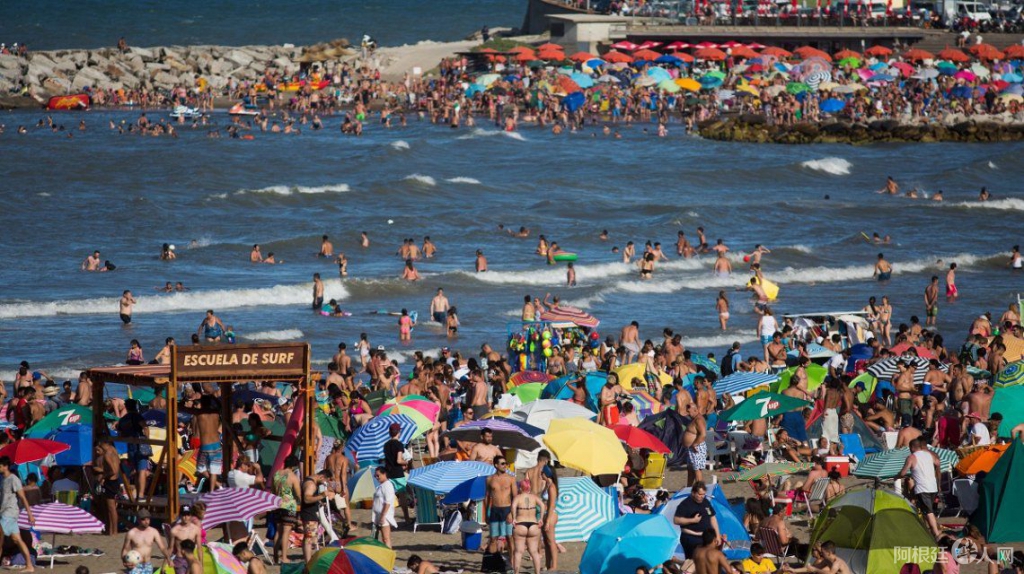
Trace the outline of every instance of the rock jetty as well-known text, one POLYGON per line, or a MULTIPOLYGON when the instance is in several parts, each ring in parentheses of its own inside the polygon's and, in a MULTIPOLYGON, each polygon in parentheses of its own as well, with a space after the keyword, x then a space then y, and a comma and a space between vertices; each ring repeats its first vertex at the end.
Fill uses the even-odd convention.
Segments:
POLYGON ((863 123, 838 121, 819 123, 805 122, 787 126, 769 125, 764 116, 752 114, 706 120, 698 126, 700 136, 712 140, 757 143, 801 144, 826 143, 865 144, 891 142, 1003 142, 1024 140, 1024 123, 1011 123, 1007 118, 966 119, 961 116, 946 118, 940 121, 928 123, 905 123, 893 120, 882 120, 863 123))

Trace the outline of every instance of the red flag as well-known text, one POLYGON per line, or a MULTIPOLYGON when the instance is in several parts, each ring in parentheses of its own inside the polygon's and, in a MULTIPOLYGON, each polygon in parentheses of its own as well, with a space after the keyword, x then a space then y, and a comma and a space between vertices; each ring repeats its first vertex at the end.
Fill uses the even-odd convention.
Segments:
POLYGON ((820 17, 821 15, 821 8, 822 8, 821 4, 821 0, 817 0, 816 13, 816 15, 820 17))
POLYGON ((864 9, 864 5, 863 0, 858 0, 857 7, 857 12, 858 14, 862 14, 864 9))
POLYGON ((792 8, 792 10, 794 13, 795 14, 797 10, 798 6, 798 4, 797 0, 792 0, 791 4, 792 8))
POLYGON ((892 15, 892 4, 893 4, 892 0, 887 0, 886 13, 887 17, 891 17, 892 15))
POLYGON ((844 0, 844 8, 843 12, 844 16, 848 14, 849 12, 849 0, 844 0))

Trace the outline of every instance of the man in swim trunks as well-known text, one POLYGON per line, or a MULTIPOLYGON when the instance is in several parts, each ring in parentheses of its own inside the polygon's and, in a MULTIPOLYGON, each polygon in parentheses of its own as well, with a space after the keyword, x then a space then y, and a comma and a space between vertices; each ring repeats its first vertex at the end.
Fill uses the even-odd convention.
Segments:
POLYGON ((932 276, 931 282, 926 288, 924 294, 924 299, 926 307, 926 325, 935 325, 937 321, 939 289, 939 280, 938 276, 932 276))
POLYGON ((488 553, 503 553, 507 539, 512 535, 512 519, 511 512, 512 500, 519 494, 514 477, 507 473, 507 461, 503 455, 494 456, 493 463, 497 472, 486 480, 485 508, 489 508, 487 518, 490 537, 487 548, 488 553))
POLYGON ((116 500, 121 491, 121 484, 119 476, 120 458, 112 443, 109 435, 104 434, 97 437, 93 450, 93 470, 99 489, 97 497, 103 502, 99 505, 105 512, 105 521, 107 534, 114 537, 117 533, 118 519, 116 500))
POLYGON ((81 268, 84 271, 88 271, 92 272, 99 271, 101 266, 100 251, 96 250, 92 255, 87 257, 82 263, 81 268))
POLYGON ((947 301, 951 302, 958 298, 959 295, 958 290, 955 284, 955 278, 957 265, 955 262, 950 264, 949 269, 946 275, 946 293, 947 301))
POLYGON ((196 431, 200 439, 200 451, 197 458, 196 470, 197 474, 203 474, 208 476, 210 484, 210 491, 216 490, 219 478, 223 471, 223 454, 221 440, 221 414, 215 399, 212 395, 202 395, 200 399, 200 407, 194 417, 196 431))
POLYGON ((125 290, 119 302, 119 315, 124 325, 130 324, 132 319, 132 310, 135 303, 136 305, 136 300, 134 299, 130 290, 125 290))
POLYGON ((445 296, 442 288, 438 288, 437 293, 430 303, 430 312, 432 317, 435 322, 442 324, 446 323, 446 317, 449 306, 449 301, 445 296))
POLYGON ((686 411, 686 415, 692 418, 684 431, 683 444, 687 449, 687 486, 693 485, 697 481, 703 481, 703 472, 707 463, 706 426, 706 421, 695 403, 688 403, 686 411))
POLYGON ((333 246, 329 239, 328 235, 322 235, 322 244, 319 251, 318 256, 321 257, 333 257, 333 246))
MULTIPOLYGON (((324 286, 319 273, 313 273, 313 294, 312 309, 315 311, 320 311, 323 305, 324 293, 324 286)), ((326 241, 326 236, 324 236, 326 241)))
POLYGON ((730 275, 732 271, 731 263, 729 261, 725 256, 725 251, 719 251, 714 266, 714 274, 720 277, 724 277, 730 275))
POLYGON ((197 330, 197 334, 208 342, 219 342, 223 336, 226 329, 221 320, 215 316, 214 311, 211 309, 207 311, 204 319, 197 330))
POLYGON ((475 266, 477 274, 478 273, 487 271, 487 260, 484 255, 482 250, 478 249, 476 252, 476 261, 475 266))
POLYGON ((639 325, 637 321, 633 321, 621 330, 619 344, 627 349, 625 363, 633 362, 638 357, 640 350, 640 346, 638 336, 638 331, 639 325))
POLYGON ((884 254, 879 252, 877 259, 878 259, 875 266, 873 276, 879 281, 887 281, 891 279, 892 267, 884 258, 884 254))

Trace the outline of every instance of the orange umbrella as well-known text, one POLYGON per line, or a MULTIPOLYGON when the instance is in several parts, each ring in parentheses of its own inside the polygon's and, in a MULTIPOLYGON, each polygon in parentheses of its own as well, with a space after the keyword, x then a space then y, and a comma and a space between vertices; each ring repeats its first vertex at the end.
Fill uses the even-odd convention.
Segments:
POLYGON ((1005 451, 1009 448, 1010 444, 1001 444, 999 445, 993 445, 976 450, 959 461, 955 468, 960 473, 966 475, 974 475, 980 472, 989 472, 1005 451))
POLYGON ((568 76, 559 73, 556 83, 565 93, 570 94, 570 93, 582 91, 579 85, 568 76))
POLYGON ((731 53, 733 57, 738 58, 748 59, 757 57, 760 55, 753 50, 745 46, 741 45, 732 49, 731 53))
POLYGON ((1003 53, 1009 58, 1014 58, 1019 59, 1024 58, 1024 45, 1015 44, 1008 47, 1003 53))
POLYGON ((560 51, 564 51, 564 48, 560 45, 549 42, 541 45, 537 49, 538 51, 555 50, 560 51))
POLYGON ((989 44, 978 44, 968 49, 977 57, 984 60, 1000 60, 1006 58, 1002 51, 989 44))
POLYGON ((647 49, 639 50, 633 53, 634 60, 654 60, 661 56, 660 53, 653 50, 647 49))
POLYGON ((538 59, 537 55, 532 52, 518 52, 513 58, 518 62, 523 63, 538 59))
POLYGON ((687 53, 677 52, 670 55, 677 58, 685 62, 690 63, 694 62, 695 58, 687 53))
POLYGON ((831 56, 819 49, 809 46, 802 46, 795 49, 794 53, 798 54, 801 58, 806 59, 812 57, 822 57, 828 61, 832 60, 831 56))
POLYGON ((722 50, 715 48, 704 48, 696 51, 694 55, 698 59, 716 61, 722 61, 726 59, 727 55, 722 50))
POLYGON ((508 50, 508 52, 513 53, 532 53, 535 51, 531 48, 526 46, 517 46, 508 50))
POLYGON ((599 57, 587 52, 578 52, 571 55, 568 59, 576 62, 583 63, 592 59, 598 58, 599 57))
POLYGON ((603 59, 608 62, 615 63, 620 62, 629 63, 633 62, 633 58, 631 56, 612 50, 605 54, 603 59))
POLYGON ((541 60, 564 60, 566 57, 564 52, 552 50, 544 50, 537 53, 537 58, 541 60))
POLYGON ((935 56, 931 53, 927 51, 920 49, 911 49, 904 53, 903 56, 904 59, 914 61, 919 61, 929 59, 935 59, 935 56))
POLYGON ((864 53, 871 56, 880 57, 886 57, 890 56, 894 52, 889 48, 884 46, 876 45, 869 48, 864 53))
POLYGON ((502 62, 506 61, 506 57, 497 54, 497 50, 486 48, 479 51, 482 53, 487 54, 487 58, 488 62, 502 62))
POLYGON ((774 56, 778 58, 790 58, 793 54, 788 51, 778 47, 771 46, 771 47, 764 48, 761 52, 762 55, 774 56))
POLYGON ((947 47, 938 53, 938 57, 942 59, 961 63, 970 61, 970 57, 959 49, 951 48, 947 47))
POLYGON ((840 60, 848 58, 852 58, 863 59, 862 55, 858 52, 848 49, 844 49, 834 54, 834 59, 840 60))

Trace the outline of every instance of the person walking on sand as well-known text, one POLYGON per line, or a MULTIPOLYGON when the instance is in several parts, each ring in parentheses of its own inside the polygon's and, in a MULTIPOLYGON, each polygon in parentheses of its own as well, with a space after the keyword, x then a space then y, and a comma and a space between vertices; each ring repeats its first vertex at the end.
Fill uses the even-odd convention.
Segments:
POLYGON ((137 304, 130 290, 125 290, 119 302, 119 315, 121 320, 124 325, 130 324, 132 320, 133 305, 137 304))
POLYGON ((946 294, 947 302, 951 303, 959 297, 958 290, 955 283, 957 265, 955 262, 950 264, 949 269, 946 275, 946 294))
POLYGON ((0 485, 0 547, 2 547, 5 538, 11 537, 27 563, 23 572, 34 572, 33 564, 28 547, 22 539, 18 525, 19 507, 19 502, 27 515, 28 523, 32 526, 36 525, 32 509, 25 495, 21 480, 12 471, 13 462, 7 457, 1 457, 0 462, 0 477, 2 481, 0 485))

